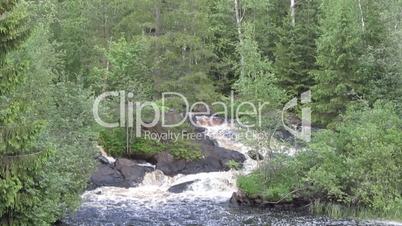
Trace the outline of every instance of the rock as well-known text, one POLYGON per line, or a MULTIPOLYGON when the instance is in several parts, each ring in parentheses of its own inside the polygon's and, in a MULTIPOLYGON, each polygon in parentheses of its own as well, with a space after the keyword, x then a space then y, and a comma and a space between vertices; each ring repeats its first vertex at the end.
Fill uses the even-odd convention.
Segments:
POLYGON ((204 158, 199 160, 198 160, 187 162, 184 169, 179 173, 184 174, 196 174, 202 172, 211 172, 224 171, 225 169, 224 165, 222 163, 219 158, 216 158, 216 156, 208 156, 204 158))
POLYGON ((158 153, 155 157, 156 162, 157 161, 156 165, 156 169, 161 170, 165 175, 172 176, 179 174, 184 169, 186 165, 186 161, 184 160, 175 160, 173 156, 170 153, 166 152, 160 152, 162 153, 158 153))
POLYGON ((96 158, 100 163, 105 164, 109 164, 109 162, 107 158, 101 155, 97 156, 96 158))
POLYGON ((225 130, 223 134, 226 138, 228 138, 232 140, 235 140, 236 139, 236 135, 234 131, 229 130, 225 130))
POLYGON ((194 183, 200 180, 193 180, 195 181, 190 181, 182 183, 172 186, 168 189, 169 192, 174 193, 181 193, 188 189, 189 186, 194 183))
POLYGON ((246 159, 246 158, 242 153, 235 151, 234 151, 219 147, 213 147, 210 154, 215 156, 223 162, 225 162, 225 163, 231 160, 233 160, 239 163, 243 163, 246 159))
POLYGON ((154 168, 149 166, 139 165, 137 164, 142 164, 132 160, 126 159, 118 159, 114 165, 110 164, 100 164, 97 169, 92 175, 90 179, 90 184, 89 189, 92 189, 103 186, 126 187, 134 187, 141 183, 146 173, 154 170, 154 168))
POLYGON ((209 145, 214 146, 219 146, 218 142, 214 139, 210 138, 209 136, 205 136, 204 141, 206 143, 209 145))
POLYGON ((113 158, 104 156, 103 155, 99 155, 97 158, 98 161, 103 164, 113 164, 115 161, 113 158))
POLYGON ((161 152, 154 156, 156 163, 156 169, 161 170, 165 174, 169 176, 174 176, 178 174, 194 174, 204 172, 212 172, 225 171, 230 170, 227 166, 227 162, 233 160, 237 162, 242 166, 242 164, 246 159, 244 155, 238 152, 229 150, 216 146, 210 145, 210 141, 204 140, 201 145, 201 150, 203 154, 204 158, 196 160, 189 161, 183 160, 176 160, 170 153, 166 152, 161 152))
POLYGON ((294 139, 293 135, 288 131, 284 129, 281 129, 277 131, 274 134, 274 136, 275 138, 284 142, 288 142, 289 143, 293 141, 294 139))
POLYGON ((115 169, 111 166, 102 164, 98 166, 97 170, 92 175, 90 179, 91 183, 91 184, 90 188, 95 189, 93 188, 104 186, 126 187, 128 187, 129 186, 121 173, 115 169))
POLYGON ((247 152, 248 155, 251 159, 256 160, 263 160, 264 158, 264 156, 262 154, 255 150, 251 150, 247 152))
POLYGON ((233 193, 229 201, 230 205, 235 207, 244 206, 249 206, 251 205, 251 201, 250 200, 243 192, 239 191, 240 192, 233 192, 233 193))
POLYGON ((124 178, 126 182, 130 187, 134 187, 140 184, 142 181, 145 175, 145 173, 153 171, 153 167, 141 166, 137 165, 137 162, 127 159, 118 159, 116 162, 115 167, 122 175, 124 178))
POLYGON ((194 126, 194 128, 195 132, 200 133, 202 133, 206 131, 206 128, 202 127, 194 126))

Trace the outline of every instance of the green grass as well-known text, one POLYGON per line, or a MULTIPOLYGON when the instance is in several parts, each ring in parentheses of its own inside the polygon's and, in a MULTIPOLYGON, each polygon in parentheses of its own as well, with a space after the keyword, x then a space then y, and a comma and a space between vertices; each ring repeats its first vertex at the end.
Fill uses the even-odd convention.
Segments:
POLYGON ((350 207, 335 203, 330 203, 326 202, 314 201, 309 207, 310 212, 317 215, 323 215, 328 216, 332 218, 338 219, 343 218, 368 219, 380 219, 389 220, 402 221, 402 210, 401 206, 395 205, 395 208, 386 211, 382 210, 375 210, 367 207, 363 207, 359 206, 350 207))
MULTIPOLYGON (((364 219, 384 219, 389 220, 402 221, 402 200, 397 200, 387 209, 377 209, 364 206, 346 206, 342 204, 334 202, 325 202, 316 197, 308 206, 308 210, 315 215, 322 215, 337 219, 343 218, 364 219)), ((255 172, 245 176, 240 176, 237 181, 237 184, 240 190, 244 192, 250 198, 260 197, 269 202, 277 202, 281 199, 281 202, 291 202, 294 194, 290 193, 291 189, 290 184, 288 184, 286 180, 277 180, 267 181, 265 175, 259 171, 255 172)), ((286 174, 282 176, 286 179, 286 174)), ((304 193, 300 193, 299 195, 304 193)))

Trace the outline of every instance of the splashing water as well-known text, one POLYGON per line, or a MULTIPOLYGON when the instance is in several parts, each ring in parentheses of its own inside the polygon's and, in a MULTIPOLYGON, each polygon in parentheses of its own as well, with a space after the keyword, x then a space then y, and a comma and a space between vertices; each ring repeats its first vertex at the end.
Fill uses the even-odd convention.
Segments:
POLYGON ((248 174, 257 167, 258 163, 247 155, 250 148, 234 139, 236 128, 229 123, 220 123, 216 125, 202 125, 206 130, 204 134, 216 140, 219 146, 228 149, 237 151, 245 155, 246 159, 241 170, 235 171, 202 173, 187 175, 179 175, 172 177, 166 176, 159 169, 146 174, 141 185, 134 188, 103 187, 90 191, 85 192, 82 196, 83 202, 77 213, 68 217, 64 222, 73 225, 212 225, 334 225, 378 225, 384 222, 358 222, 351 220, 332 220, 321 217, 312 217, 308 213, 284 212, 278 212, 255 208, 235 208, 229 207, 228 202, 233 192, 237 191, 236 179, 239 174, 248 174), (184 192, 176 194, 168 191, 171 186, 191 181, 195 181, 184 192))

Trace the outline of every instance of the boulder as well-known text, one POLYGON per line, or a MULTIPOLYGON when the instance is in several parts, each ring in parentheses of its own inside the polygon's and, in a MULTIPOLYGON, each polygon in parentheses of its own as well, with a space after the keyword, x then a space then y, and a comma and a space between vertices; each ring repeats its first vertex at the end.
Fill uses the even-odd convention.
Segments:
POLYGON ((190 181, 182 183, 172 186, 168 189, 169 192, 174 193, 181 193, 188 189, 189 186, 198 181, 200 180, 193 180, 195 181, 190 181))
POLYGON ((141 166, 137 164, 140 164, 132 160, 126 159, 118 159, 115 164, 115 169, 119 171, 124 178, 129 187, 134 187, 140 184, 142 181, 146 173, 149 172, 153 171, 153 167, 141 166))
POLYGON ((122 174, 111 166, 103 164, 98 166, 97 170, 93 173, 90 179, 91 183, 91 184, 90 188, 95 189, 93 188, 104 186, 126 187, 128 187, 129 186, 122 174))
POLYGON ((134 187, 138 185, 142 182, 144 177, 146 173, 154 170, 154 168, 149 166, 145 166, 139 162, 133 160, 125 159, 119 159, 113 164, 100 164, 97 169, 92 175, 90 179, 90 184, 89 188, 92 189, 103 186, 124 187, 134 187))
POLYGON ((170 153, 166 152, 162 152, 155 155, 156 165, 156 169, 161 170, 165 175, 172 176, 179 174, 184 169, 186 165, 186 161, 184 160, 175 160, 173 156, 170 153))
POLYGON ((100 155, 97 157, 96 158, 100 163, 105 164, 112 164, 108 161, 110 160, 104 156, 100 155))
POLYGON ((190 161, 186 163, 185 168, 179 173, 184 174, 195 174, 203 172, 210 172, 225 171, 225 167, 220 160, 220 159, 215 156, 208 156, 204 158, 199 160, 190 161))
POLYGON ((256 160, 263 160, 264 158, 264 156, 262 154, 255 150, 251 150, 247 152, 247 154, 251 159, 256 160))
POLYGON ((244 193, 239 191, 240 192, 233 192, 233 193, 229 201, 230 205, 234 207, 245 206, 250 206, 252 202, 251 201, 244 193))
POLYGON ((209 136, 205 136, 204 140, 202 141, 205 143, 211 146, 219 146, 218 142, 214 139, 210 138, 209 136))
POLYGON ((194 126, 194 128, 195 132, 200 133, 202 133, 206 131, 206 128, 202 127, 194 126))

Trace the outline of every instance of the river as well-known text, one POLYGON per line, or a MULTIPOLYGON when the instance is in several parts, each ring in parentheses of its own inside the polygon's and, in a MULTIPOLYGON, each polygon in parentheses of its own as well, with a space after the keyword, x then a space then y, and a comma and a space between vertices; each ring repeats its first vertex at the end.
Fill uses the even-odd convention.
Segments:
POLYGON ((221 225, 351 225, 402 225, 394 222, 342 220, 336 220, 325 217, 313 216, 306 212, 289 212, 255 208, 229 206, 229 200, 233 192, 237 191, 236 184, 236 179, 239 174, 247 174, 257 167, 257 162, 248 157, 247 152, 251 149, 231 137, 237 132, 229 123, 215 126, 204 126, 206 135, 216 140, 219 146, 243 153, 247 158, 242 169, 238 171, 203 173, 188 175, 178 175, 174 177, 168 177, 158 170, 148 173, 140 186, 133 188, 102 187, 94 190, 85 192, 82 196, 82 203, 78 211, 62 221, 69 225, 111 225, 206 225, 210 226, 221 225), (195 180, 184 192, 176 194, 168 191, 171 186, 195 180))

